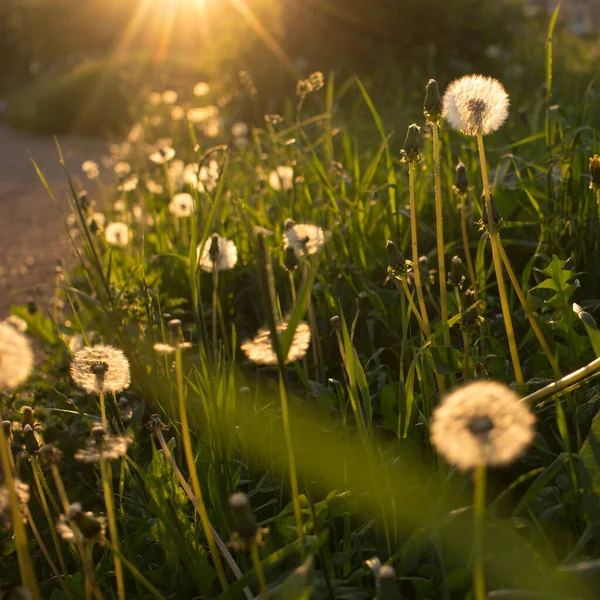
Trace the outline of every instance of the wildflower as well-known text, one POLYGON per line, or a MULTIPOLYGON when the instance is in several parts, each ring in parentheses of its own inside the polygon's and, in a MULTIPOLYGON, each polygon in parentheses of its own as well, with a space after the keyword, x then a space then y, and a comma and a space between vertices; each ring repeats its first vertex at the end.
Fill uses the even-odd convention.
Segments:
MULTIPOLYGON (((10 491, 7 484, 0 484, 0 521, 8 528, 12 528, 12 514, 10 496, 10 491)), ((29 489, 29 485, 17 478, 13 478, 13 487, 22 512, 25 510, 30 497, 29 489)))
MULTIPOLYGON (((468 331, 478 325, 484 319, 478 315, 476 310, 470 310, 461 317, 461 329, 468 331)), ((464 293, 464 303, 463 310, 466 311, 476 303, 476 295, 474 290, 470 289, 464 293)))
POLYGON ((162 101, 162 95, 158 92, 152 92, 149 96, 148 100, 150 104, 155 106, 159 105, 162 101))
POLYGON ((118 191, 132 191, 136 189, 138 185, 139 181, 137 175, 131 175, 125 179, 118 187, 118 191))
POLYGON ((291 245, 299 257, 314 254, 323 248, 330 235, 329 231, 324 233, 323 229, 315 225, 307 224, 295 224, 292 220, 288 219, 285 224, 285 230, 283 236, 284 248, 286 249, 291 245))
MULTIPOLYGON (((495 203, 493 195, 490 194, 490 199, 492 207, 493 218, 496 229, 500 228, 503 224, 503 220, 501 215, 495 203)), ((478 223, 481 229, 487 229, 489 224, 488 222, 487 203, 483 198, 482 205, 482 218, 478 223)))
POLYGON ((168 327, 171 339, 171 343, 158 343, 153 346, 154 351, 163 354, 170 354, 179 349, 186 349, 191 347, 191 343, 184 341, 182 330, 182 322, 178 319, 173 319, 168 322, 168 327))
POLYGON ((163 164, 171 160, 175 155, 175 150, 168 145, 158 145, 154 151, 149 154, 149 159, 153 162, 157 164, 163 164))
POLYGON ((591 177, 590 188, 596 190, 600 190, 600 157, 598 154, 594 154, 589 160, 589 168, 591 177))
POLYGON ((189 122, 196 124, 200 124, 212 119, 216 119, 219 115, 219 110, 217 106, 211 105, 204 107, 197 107, 188 109, 186 116, 189 122))
POLYGON ((94 212, 86 219, 87 225, 91 232, 95 234, 103 230, 106 222, 106 217, 103 213, 99 212, 94 212))
POLYGON ((171 119, 175 121, 183 120, 185 117, 186 112, 185 111, 182 106, 173 106, 170 112, 171 119))
POLYGON ((33 353, 27 338, 13 326, 5 322, 0 322, 0 391, 15 387, 24 382, 30 374, 33 368, 33 353))
POLYGON ((99 175, 99 165, 95 161, 87 160, 82 163, 81 170, 86 174, 87 178, 91 180, 97 178, 99 175))
POLYGON ((284 190, 291 190, 293 186, 293 181, 294 171, 292 167, 282 165, 278 165, 275 170, 270 172, 268 178, 269 183, 272 188, 277 191, 284 190))
POLYGON ((118 393, 130 386, 130 373, 129 362, 122 351, 108 345, 99 344, 91 347, 84 347, 76 352, 70 367, 71 376, 76 385, 89 393, 111 392, 118 393))
POLYGON ((454 81, 448 86, 443 98, 444 116, 452 127, 466 135, 487 135, 497 130, 504 122, 508 115, 509 98, 502 84, 493 78, 479 75, 468 75, 454 81))
MULTIPOLYGON (((277 356, 274 350, 270 331, 268 327, 264 327, 259 329, 255 337, 251 340, 247 340, 241 344, 241 348, 251 362, 262 365, 277 365, 277 356)), ((285 360, 285 364, 301 359, 306 355, 311 339, 310 327, 307 323, 300 321, 295 331, 289 351, 285 360)), ((281 334, 287 329, 287 322, 284 321, 277 326, 278 333, 281 334)))
POLYGON ((195 96, 200 97, 206 96, 209 92, 210 91, 210 87, 208 83, 204 82, 197 82, 193 88, 193 92, 195 96))
POLYGON ((18 332, 23 333, 26 331, 28 326, 26 321, 22 318, 15 315, 11 315, 6 318, 3 322, 15 328, 18 332))
POLYGON ((219 119, 214 118, 204 122, 202 129, 205 136, 213 138, 218 136, 220 132, 221 128, 221 123, 219 119))
POLYGON ((310 93, 316 92, 322 88, 324 84, 323 74, 318 71, 313 73, 306 79, 298 81, 296 91, 297 95, 301 98, 303 98, 310 93))
POLYGON ((283 122, 283 118, 281 115, 277 114, 265 114, 264 117, 265 121, 273 125, 275 125, 279 124, 283 122))
POLYGON ((119 247, 126 247, 131 238, 131 232, 129 228, 126 224, 117 222, 112 222, 107 225, 104 233, 106 241, 109 245, 119 247))
POLYGON ((193 197, 188 193, 181 193, 175 194, 172 200, 168 206, 169 211, 176 217, 189 217, 195 211, 195 205, 193 197))
POLYGON ((158 183, 153 180, 148 180, 146 183, 146 187, 151 194, 162 194, 164 189, 162 185, 158 183))
POLYGON ((431 430, 431 439, 438 452, 450 463, 464 470, 486 465, 497 466, 508 464, 518 458, 533 440, 535 417, 512 389, 500 383, 491 381, 477 381, 460 388, 447 396, 435 410, 431 430))
POLYGON ((462 268, 462 261, 459 256, 454 256, 451 263, 451 269, 448 275, 448 284, 452 286, 457 288, 461 288, 464 281, 464 277, 461 272, 462 268))
POLYGON ((402 157, 402 162, 406 162, 410 164, 413 164, 420 161, 422 157, 422 153, 420 129, 419 125, 413 124, 408 127, 408 128, 403 150, 401 151, 402 157))
POLYGON ((210 243, 207 241, 197 246, 197 257, 201 268, 209 273, 215 269, 219 271, 231 269, 236 264, 238 256, 236 247, 234 242, 215 233, 211 238, 210 243))
POLYGON ((177 92, 173 90, 165 90, 162 94, 162 98, 161 98, 163 103, 171 105, 176 103, 178 96, 177 92))
POLYGON ((246 137, 249 132, 249 127, 246 123, 242 122, 237 122, 232 125, 231 132, 233 137, 246 137))
POLYGON ((76 502, 70 505, 66 515, 60 515, 56 528, 59 534, 63 540, 77 544, 96 542, 102 542, 105 536, 106 526, 106 517, 98 516, 91 512, 83 512, 81 503, 76 502))
POLYGON ((427 84, 426 89, 426 95, 424 105, 424 114, 427 120, 427 123, 432 124, 438 123, 443 111, 443 106, 437 83, 435 79, 430 79, 427 84))
POLYGON ((87 440, 85 448, 78 450, 75 454, 76 459, 86 463, 97 462, 104 460, 110 461, 120 458, 126 454, 129 446, 132 442, 132 439, 126 436, 114 435, 108 434, 102 426, 98 425, 92 428, 89 439, 87 440))
POLYGON ((230 544, 237 549, 244 549, 251 550, 254 545, 263 545, 263 535, 268 533, 268 529, 259 527, 255 519, 253 512, 246 495, 240 491, 230 496, 228 502, 233 514, 234 524, 234 535, 230 544))
POLYGON ((124 178, 129 174, 131 170, 131 166, 128 162, 122 161, 118 161, 113 168, 116 175, 120 178, 124 178))

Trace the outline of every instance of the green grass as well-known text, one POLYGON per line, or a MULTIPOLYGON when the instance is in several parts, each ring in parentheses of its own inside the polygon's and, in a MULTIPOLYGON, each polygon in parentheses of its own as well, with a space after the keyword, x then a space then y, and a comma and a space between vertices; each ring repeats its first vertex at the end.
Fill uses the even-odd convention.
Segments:
MULTIPOLYGON (((81 501, 83 509, 106 515, 98 468, 72 458, 101 416, 97 397, 77 389, 69 377, 70 339, 82 333, 85 344, 109 343, 124 351, 131 365, 131 385, 125 392, 105 396, 109 427, 134 439, 125 457, 111 462, 110 481, 119 541, 93 544, 87 565, 76 545, 53 541, 51 531, 63 507, 54 472, 45 470, 48 520, 35 488, 28 507, 64 589, 27 524, 28 545, 17 552, 11 531, 0 527, 2 594, 17 585, 29 552, 42 598, 91 598, 90 571, 103 597, 116 597, 115 560, 123 565, 126 598, 239 598, 260 593, 279 598, 461 598, 472 597, 471 571, 482 563, 489 598, 594 598, 598 575, 600 477, 597 370, 598 246, 598 209, 587 165, 597 146, 591 91, 565 106, 552 108, 562 89, 554 74, 554 97, 530 96, 507 82, 513 102, 507 124, 485 140, 493 197, 504 222, 499 236, 529 310, 524 310, 515 287, 504 274, 527 400, 537 419, 535 442, 511 466, 487 472, 487 504, 474 530, 471 474, 458 471, 433 452, 429 431, 441 384, 449 391, 464 379, 466 317, 478 310, 482 323, 469 330, 469 378, 477 372, 516 388, 487 231, 474 225, 481 217, 483 189, 476 142, 441 125, 441 180, 446 265, 455 254, 462 258, 464 284, 448 287, 449 337, 440 322, 437 254, 431 129, 423 124, 423 158, 415 170, 415 197, 419 252, 429 258, 421 277, 433 334, 426 340, 407 298, 416 296, 412 274, 388 270, 387 239, 410 258, 409 167, 399 159, 406 123, 380 113, 360 80, 338 86, 333 77, 274 124, 271 119, 251 128, 246 145, 232 143, 238 96, 220 108, 221 132, 209 138, 204 125, 171 120, 169 107, 145 105, 140 118, 146 139, 132 142, 125 156, 139 180, 137 189, 119 192, 71 172, 73 216, 69 228, 79 252, 79 265, 57 279, 56 303, 47 314, 14 307, 42 346, 44 357, 29 382, 1 396, 5 417, 18 424, 22 405, 31 404, 43 426, 36 435, 60 448, 65 455, 59 467, 70 502, 81 501), (172 137, 177 159, 218 170, 218 177, 202 191, 166 176, 168 169, 150 162, 145 142, 172 137), (210 538, 228 542, 239 527, 227 501, 236 490, 246 492, 265 545, 232 552, 240 579, 210 538), (287 218, 332 232, 320 252, 299 259, 298 269, 287 272, 282 238, 287 218), (197 265, 196 246, 210 242, 214 231, 236 243, 239 260, 231 270, 207 274, 197 265), (108 246, 103 232, 92 227, 76 193, 83 184, 108 221, 127 221, 133 237, 124 248, 108 246), (475 282, 466 269, 459 200, 453 189, 457 161, 464 161, 469 182, 467 231, 475 282), (259 367, 247 360, 239 345, 266 325, 275 350, 275 365, 259 367), (299 321, 309 322, 313 335, 306 358, 283 364, 299 321), (190 217, 176 218, 167 210, 173 192, 192 193, 197 209, 190 217), (376 557, 395 568, 396 584, 379 586, 367 562, 376 557), (294 167, 291 189, 273 189, 268 175, 280 165, 294 167), (156 342, 190 343, 171 355, 154 352, 156 342), (584 373, 541 393, 544 386, 591 363, 584 373), (465 313, 465 291, 476 288, 479 303, 465 313), (275 332, 280 315, 289 315, 288 329, 280 336, 275 332), (163 193, 149 193, 145 184, 150 179, 163 185, 163 193), (181 320, 183 337, 173 338, 172 318, 181 320), (354 118, 336 110, 340 105, 353 106, 354 118), (484 548, 472 541, 481 524, 484 548)), ((30 483, 38 457, 15 427, 13 449, 18 477, 30 483)), ((191 90, 178 101, 209 104, 219 97, 192 98, 191 90)), ((422 98, 405 110, 418 115, 422 98)))

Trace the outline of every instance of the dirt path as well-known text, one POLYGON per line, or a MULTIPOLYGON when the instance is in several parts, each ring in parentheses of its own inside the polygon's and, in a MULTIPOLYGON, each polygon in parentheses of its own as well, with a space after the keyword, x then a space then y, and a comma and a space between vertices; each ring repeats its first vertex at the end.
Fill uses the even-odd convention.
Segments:
MULTIPOLYGON (((68 263, 72 260, 71 250, 59 210, 39 179, 30 160, 32 156, 48 180, 62 209, 68 210, 68 187, 64 173, 59 163, 56 147, 52 138, 40 138, 13 131, 0 124, 0 319, 8 315, 10 305, 25 302, 29 298, 34 298, 44 304, 44 299, 51 299, 53 294, 54 270, 57 261, 60 257, 68 263)), ((106 150, 106 143, 95 139, 60 137, 60 142, 70 174, 81 177, 80 164, 87 159, 97 160, 106 150)))

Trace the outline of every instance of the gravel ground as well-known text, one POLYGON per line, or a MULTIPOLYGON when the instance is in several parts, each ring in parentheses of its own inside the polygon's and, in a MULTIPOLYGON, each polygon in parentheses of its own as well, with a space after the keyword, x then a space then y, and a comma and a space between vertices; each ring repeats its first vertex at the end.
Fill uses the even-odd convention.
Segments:
MULTIPOLYGON (((59 209, 68 211, 68 185, 59 160, 53 138, 39 138, 11 130, 0 124, 0 319, 8 316, 11 304, 19 304, 33 297, 42 307, 51 302, 54 290, 54 268, 59 258, 70 264, 74 258, 59 209), (56 195, 57 204, 48 194, 31 164, 30 157, 34 159, 46 177, 56 195)), ((70 137, 58 138, 71 176, 81 176, 80 165, 86 159, 98 160, 101 154, 106 151, 106 143, 100 140, 70 137)))

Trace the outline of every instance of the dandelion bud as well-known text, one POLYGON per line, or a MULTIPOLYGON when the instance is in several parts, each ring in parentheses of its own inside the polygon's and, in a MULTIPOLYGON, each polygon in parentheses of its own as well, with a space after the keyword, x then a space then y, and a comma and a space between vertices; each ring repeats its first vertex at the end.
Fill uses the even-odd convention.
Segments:
MULTIPOLYGON (((478 316, 476 310, 471 310, 465 313, 462 318, 462 326, 467 327, 472 326, 476 324, 478 320, 478 316)), ((476 302, 476 296, 474 290, 467 290, 464 295, 464 309, 467 310, 476 302)))
MULTIPOLYGON (((490 198, 492 207, 494 224, 497 229, 503 225, 503 220, 496 206, 493 195, 490 195, 490 198)), ((487 203, 483 197, 482 202, 482 218, 480 222, 487 230, 489 224, 488 222, 487 207, 487 203)))
POLYGON ((488 374, 483 363, 479 362, 475 364, 475 379, 478 380, 487 380, 488 378, 488 374))
POLYGON ((422 157, 422 151, 420 131, 420 127, 415 124, 411 124, 408 128, 403 150, 401 151, 403 161, 412 164, 420 161, 422 157))
POLYGON ((600 190, 600 157, 598 154, 594 154, 589 161, 589 167, 591 178, 590 188, 596 190, 600 190))
POLYGON ((28 407, 27 405, 22 407, 21 411, 23 416, 23 425, 29 425, 33 428, 34 422, 33 414, 33 410, 29 405, 28 407))
POLYGON ((2 423, 3 435, 8 444, 10 444, 12 440, 12 426, 11 421, 7 420, 3 420, 2 423))
POLYGON ((240 539, 247 543, 251 543, 255 540, 258 528, 253 512, 248 501, 247 497, 244 493, 238 492, 229 497, 229 504, 233 514, 235 530, 240 539))
POLYGON ((455 179, 453 189, 458 195, 466 195, 468 191, 469 184, 467 176, 466 167, 462 161, 456 166, 455 173, 455 179))
POLYGON ((461 286, 463 279, 461 272, 462 268, 462 260, 457 256, 453 256, 451 264, 451 269, 449 275, 448 283, 453 286, 457 288, 461 286))
POLYGON ((92 438, 96 445, 102 445, 107 434, 103 426, 97 425, 92 427, 90 434, 91 438, 92 438))
POLYGON ((390 269, 394 275, 404 273, 406 270, 406 260, 405 258, 397 246, 389 239, 386 243, 386 250, 388 258, 388 263, 390 269))
POLYGON ((78 193, 77 198, 79 204, 81 208, 85 211, 89 209, 91 205, 91 201, 89 200, 87 190, 83 190, 78 193))
POLYGON ((37 454, 39 447, 39 443, 35 436, 33 428, 29 425, 25 425, 23 429, 23 434, 27 453, 31 455, 37 454))
POLYGON ((102 535, 103 529, 103 523, 96 517, 92 513, 88 512, 85 513, 81 512, 74 520, 84 537, 88 539, 94 539, 102 535))
POLYGON ((294 271, 298 267, 299 263, 297 255, 295 250, 293 246, 289 245, 286 249, 284 260, 284 266, 289 272, 294 271))
POLYGON ((181 334, 182 328, 182 324, 181 320, 177 319, 171 319, 168 323, 167 325, 172 334, 177 337, 181 334))
POLYGON ((40 448, 39 452, 39 456, 45 464, 52 465, 57 465, 62 460, 63 454, 58 448, 51 444, 46 444, 40 448))
POLYGON ((424 113, 428 124, 437 124, 443 112, 443 105, 436 79, 430 79, 427 84, 426 89, 426 95, 424 105, 424 113))
POLYGON ((339 331, 341 330, 341 320, 339 316, 335 315, 330 320, 330 322, 334 330, 339 331))
POLYGON ((210 248, 209 249, 209 258, 213 264, 217 262, 219 255, 220 250, 219 245, 219 235, 216 233, 212 235, 210 248))
POLYGON ((396 573, 393 567, 389 565, 382 565, 378 572, 377 581, 377 587, 376 600, 396 600, 399 598, 399 594, 396 582, 396 573))

